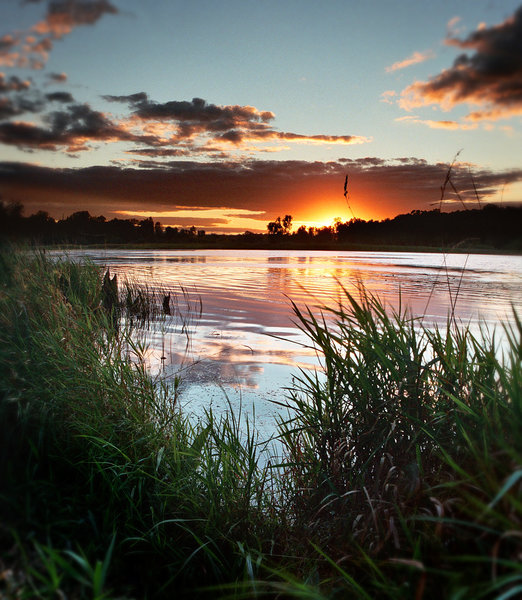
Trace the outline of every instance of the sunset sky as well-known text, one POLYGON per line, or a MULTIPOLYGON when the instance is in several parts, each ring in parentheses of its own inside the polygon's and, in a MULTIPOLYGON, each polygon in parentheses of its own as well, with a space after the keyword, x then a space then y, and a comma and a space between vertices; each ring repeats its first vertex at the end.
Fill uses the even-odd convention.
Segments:
POLYGON ((439 207, 446 171, 459 151, 452 172, 462 199, 446 192, 443 210, 478 206, 474 186, 481 202, 522 203, 522 5, 519 0, 403 0, 394 3, 388 0, 191 0, 2 0, 0 9, 0 193, 4 201, 22 201, 27 215, 44 209, 57 219, 82 209, 109 218, 153 218, 167 225, 231 232, 264 231, 268 220, 291 213, 296 225, 329 225, 335 217, 377 219, 439 207), (349 175, 348 198, 343 195, 344 176, 349 175))

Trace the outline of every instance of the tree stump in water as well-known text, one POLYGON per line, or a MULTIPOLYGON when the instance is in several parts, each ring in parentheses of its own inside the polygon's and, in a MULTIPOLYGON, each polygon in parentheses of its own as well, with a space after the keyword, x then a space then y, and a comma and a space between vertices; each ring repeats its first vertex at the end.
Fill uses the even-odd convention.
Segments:
POLYGON ((118 289, 117 274, 111 279, 109 270, 108 268, 105 274, 102 285, 102 302, 104 307, 107 311, 111 313, 119 308, 118 293, 118 289))
POLYGON ((171 314, 170 309, 170 292, 169 294, 164 296, 163 298, 162 309, 163 307, 163 312, 166 316, 171 314))

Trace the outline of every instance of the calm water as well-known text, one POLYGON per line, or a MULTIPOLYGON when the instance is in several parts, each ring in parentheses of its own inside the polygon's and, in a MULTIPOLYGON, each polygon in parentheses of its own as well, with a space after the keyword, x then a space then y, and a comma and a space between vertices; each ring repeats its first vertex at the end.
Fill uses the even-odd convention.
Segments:
POLYGON ((318 364, 314 351, 299 346, 307 340, 295 326, 289 298, 301 306, 335 306, 340 296, 340 284, 354 293, 359 282, 395 309, 401 299, 415 316, 422 316, 425 323, 443 325, 453 305, 458 319, 474 327, 480 317, 490 328, 503 320, 512 320, 512 306, 522 315, 522 256, 452 255, 413 253, 275 251, 218 251, 108 250, 69 252, 70 257, 88 257, 97 263, 108 266, 119 278, 169 291, 178 310, 147 335, 147 360, 153 373, 171 382, 177 373, 182 377, 182 408, 197 415, 207 406, 218 412, 229 407, 249 413, 255 410, 257 427, 271 432, 277 407, 269 400, 284 400, 284 387, 290 386, 299 368, 308 369, 318 364), (201 300, 201 317, 197 316, 201 300))

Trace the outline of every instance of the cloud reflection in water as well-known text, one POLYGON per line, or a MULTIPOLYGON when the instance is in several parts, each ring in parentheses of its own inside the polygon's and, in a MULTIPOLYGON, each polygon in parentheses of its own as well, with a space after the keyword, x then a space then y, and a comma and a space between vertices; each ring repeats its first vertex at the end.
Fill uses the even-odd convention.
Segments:
POLYGON ((479 315, 489 325, 497 324, 499 320, 512 318, 512 305, 522 314, 522 257, 507 256, 423 254, 414 253, 269 251, 129 251, 79 252, 97 262, 110 266, 111 271, 140 285, 157 286, 178 300, 178 313, 184 318, 190 317, 190 303, 201 300, 202 314, 185 332, 178 316, 169 317, 147 336, 149 347, 146 358, 150 370, 168 380, 180 372, 182 379, 182 403, 186 409, 200 413, 205 407, 223 411, 230 405, 235 411, 241 402, 247 412, 255 405, 257 419, 273 425, 274 405, 266 400, 281 399, 299 368, 308 369, 319 364, 314 351, 298 344, 307 342, 306 337, 295 325, 290 299, 300 307, 337 306, 342 297, 341 285, 352 293, 357 293, 357 287, 361 282, 368 291, 381 297, 389 308, 408 306, 414 316, 424 316, 424 324, 445 326, 448 311, 454 303, 456 317, 465 324, 475 324, 479 315))

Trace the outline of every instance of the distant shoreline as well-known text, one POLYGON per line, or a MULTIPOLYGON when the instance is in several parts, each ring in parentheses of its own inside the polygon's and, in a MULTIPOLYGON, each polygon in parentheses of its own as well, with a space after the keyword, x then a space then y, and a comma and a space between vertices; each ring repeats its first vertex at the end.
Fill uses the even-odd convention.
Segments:
POLYGON ((42 248, 48 248, 108 250, 232 250, 267 251, 265 250, 314 251, 371 252, 408 252, 454 254, 485 254, 515 256, 522 256, 522 250, 511 250, 492 247, 469 247, 457 245, 452 247, 399 245, 329 244, 307 245, 303 244, 279 243, 261 244, 235 243, 231 242, 224 244, 201 243, 195 244, 152 243, 112 244, 73 244, 43 245, 42 248))

